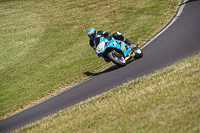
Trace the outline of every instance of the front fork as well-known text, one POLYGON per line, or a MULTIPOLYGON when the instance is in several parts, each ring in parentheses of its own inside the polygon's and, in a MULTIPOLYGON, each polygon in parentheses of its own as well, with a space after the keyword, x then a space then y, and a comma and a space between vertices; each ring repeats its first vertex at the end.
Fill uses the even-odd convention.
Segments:
POLYGON ((125 58, 126 62, 127 61, 130 59, 134 58, 135 54, 136 53, 132 51, 134 50, 130 50, 130 51, 125 58))

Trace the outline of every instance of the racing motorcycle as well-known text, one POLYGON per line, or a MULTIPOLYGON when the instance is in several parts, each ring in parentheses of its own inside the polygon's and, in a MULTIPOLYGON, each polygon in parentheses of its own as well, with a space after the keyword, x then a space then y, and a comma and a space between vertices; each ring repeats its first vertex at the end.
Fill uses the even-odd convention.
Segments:
POLYGON ((104 58, 107 62, 111 61, 117 65, 119 66, 123 66, 127 65, 127 61, 133 58, 138 59, 142 57, 143 56, 143 52, 142 51, 139 47, 131 49, 130 48, 125 42, 111 38, 109 39, 104 37, 100 37, 100 39, 99 43, 97 47, 95 47, 95 52, 98 56, 104 58), (130 53, 131 51, 131 55, 130 53))

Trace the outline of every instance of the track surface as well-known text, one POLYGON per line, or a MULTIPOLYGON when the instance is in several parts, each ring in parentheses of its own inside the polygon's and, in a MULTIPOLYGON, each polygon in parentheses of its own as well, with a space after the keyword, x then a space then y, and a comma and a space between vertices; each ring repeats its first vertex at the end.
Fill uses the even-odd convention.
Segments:
POLYGON ((53 114, 61 110, 74 105, 89 98, 93 97, 129 81, 137 78, 154 72, 159 69, 161 69, 170 65, 185 58, 192 56, 200 52, 200 1, 196 0, 191 0, 190 2, 184 3, 186 4, 182 13, 176 21, 164 32, 143 49, 144 56, 140 59, 131 61, 127 66, 121 68, 117 66, 113 66, 110 68, 88 80, 66 91, 30 108, 8 118, 0 121, 0 132, 10 132, 28 124, 32 123, 45 117, 53 114))

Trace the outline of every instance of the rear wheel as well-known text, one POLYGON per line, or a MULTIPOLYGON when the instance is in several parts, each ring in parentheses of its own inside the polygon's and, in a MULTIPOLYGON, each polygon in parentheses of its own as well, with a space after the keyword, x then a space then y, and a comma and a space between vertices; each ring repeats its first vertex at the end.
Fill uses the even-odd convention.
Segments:
POLYGON ((107 57, 114 63, 119 66, 125 66, 127 64, 125 59, 122 54, 117 52, 118 51, 113 50, 107 53, 107 57))

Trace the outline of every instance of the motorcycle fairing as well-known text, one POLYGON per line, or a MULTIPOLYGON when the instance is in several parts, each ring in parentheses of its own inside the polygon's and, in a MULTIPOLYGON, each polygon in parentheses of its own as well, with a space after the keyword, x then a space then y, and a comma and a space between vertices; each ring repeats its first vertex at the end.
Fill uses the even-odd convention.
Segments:
POLYGON ((125 58, 129 52, 129 48, 125 42, 118 40, 112 39, 114 38, 110 39, 107 39, 103 37, 101 37, 99 43, 97 47, 95 47, 95 51, 98 56, 101 57, 106 58, 102 56, 104 55, 103 54, 106 52, 107 48, 111 48, 116 49, 122 51, 122 52, 124 55, 125 58))

